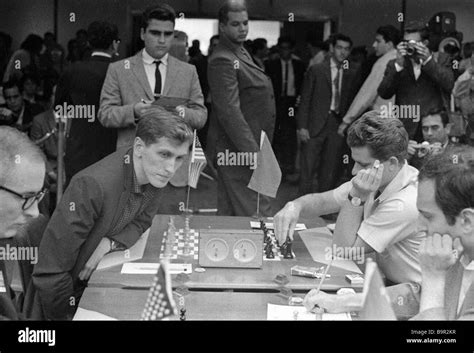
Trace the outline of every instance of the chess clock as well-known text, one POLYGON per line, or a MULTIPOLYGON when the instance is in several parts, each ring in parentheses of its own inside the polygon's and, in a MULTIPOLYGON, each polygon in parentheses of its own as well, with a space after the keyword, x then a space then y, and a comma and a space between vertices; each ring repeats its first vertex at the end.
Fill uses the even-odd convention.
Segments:
POLYGON ((199 232, 199 265, 203 267, 243 268, 261 268, 263 261, 263 232, 260 230, 243 230, 221 229, 201 229, 199 232))

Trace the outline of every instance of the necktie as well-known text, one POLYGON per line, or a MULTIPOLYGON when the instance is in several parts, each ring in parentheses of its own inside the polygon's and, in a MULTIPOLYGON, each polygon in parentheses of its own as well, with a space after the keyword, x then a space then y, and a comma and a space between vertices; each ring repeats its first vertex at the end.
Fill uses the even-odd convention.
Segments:
POLYGON ((155 86, 154 93, 157 94, 161 94, 161 89, 162 81, 161 74, 159 68, 161 61, 154 61, 155 65, 156 63, 155 74, 155 86))
POLYGON ((335 90, 335 100, 334 111, 337 113, 339 113, 340 98, 340 88, 339 84, 340 78, 340 65, 337 65, 337 71, 336 76, 334 80, 335 90))
POLYGON ((288 61, 285 61, 285 73, 283 87, 283 96, 285 97, 287 96, 288 88, 288 75, 289 65, 288 61))

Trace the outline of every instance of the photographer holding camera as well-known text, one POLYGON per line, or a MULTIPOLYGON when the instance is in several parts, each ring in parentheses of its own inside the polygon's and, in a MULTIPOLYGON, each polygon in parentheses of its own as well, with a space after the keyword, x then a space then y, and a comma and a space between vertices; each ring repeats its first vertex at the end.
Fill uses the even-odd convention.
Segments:
POLYGON ((404 117, 402 121, 409 135, 410 140, 421 142, 422 136, 419 122, 420 116, 424 116, 433 109, 441 109, 445 106, 444 102, 447 101, 454 84, 454 77, 449 58, 440 54, 436 60, 428 46, 429 42, 429 33, 427 27, 406 29, 404 35, 404 40, 398 44, 396 58, 387 64, 383 80, 378 88, 378 94, 384 99, 388 99, 395 95, 395 104, 399 107, 411 112, 420 112, 419 116, 404 117))

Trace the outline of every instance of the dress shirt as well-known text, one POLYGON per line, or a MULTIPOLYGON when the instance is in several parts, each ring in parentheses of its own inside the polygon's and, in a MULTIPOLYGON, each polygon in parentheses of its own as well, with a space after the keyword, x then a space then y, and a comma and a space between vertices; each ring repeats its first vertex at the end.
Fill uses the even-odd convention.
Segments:
MULTIPOLYGON (((331 79, 332 93, 330 110, 334 111, 336 108, 336 104, 335 100, 336 94, 336 88, 335 81, 334 83, 337 74, 338 68, 338 66, 336 62, 333 58, 330 59, 331 75, 331 79)), ((343 74, 343 72, 342 63, 339 69, 339 78, 338 82, 339 94, 339 98, 341 95, 341 86, 343 74)))
POLYGON ((158 60, 162 62, 159 66, 159 70, 161 75, 161 91, 162 93, 165 85, 167 69, 168 62, 168 58, 169 54, 165 54, 161 59, 156 59, 151 56, 147 53, 146 49, 143 49, 142 54, 144 66, 147 78, 151 88, 151 91, 154 92, 156 79, 155 78, 156 65, 154 62, 158 60))
POLYGON ((288 62, 287 62, 281 59, 281 63, 282 71, 281 70, 282 76, 282 96, 296 97, 295 82, 294 71, 291 58, 288 62), (288 63, 288 75, 287 79, 288 79, 286 87, 287 87, 287 92, 284 92, 285 87, 286 63, 288 63))

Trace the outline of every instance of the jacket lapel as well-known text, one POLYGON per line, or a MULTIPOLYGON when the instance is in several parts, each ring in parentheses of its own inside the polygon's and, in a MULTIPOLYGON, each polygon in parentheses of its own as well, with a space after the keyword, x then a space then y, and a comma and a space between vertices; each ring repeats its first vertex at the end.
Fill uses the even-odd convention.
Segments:
POLYGON ((176 77, 178 73, 177 63, 177 59, 176 59, 170 55, 168 55, 168 62, 166 75, 165 84, 163 90, 163 95, 168 96, 171 89, 171 87, 176 80, 176 77))
POLYGON ((144 67, 142 56, 142 51, 139 52, 139 53, 130 59, 131 63, 131 69, 133 73, 136 77, 139 83, 145 91, 147 95, 148 100, 154 100, 154 96, 148 81, 144 67))
POLYGON ((331 72, 331 68, 330 61, 331 60, 327 59, 325 61, 326 70, 325 68, 324 73, 325 74, 328 85, 330 89, 331 95, 332 97, 332 89, 331 72))
POLYGON ((457 316, 457 310, 459 301, 459 297, 462 281, 463 267, 459 261, 458 261, 451 271, 448 272, 446 284, 445 297, 446 309, 448 320, 454 320, 457 316))

